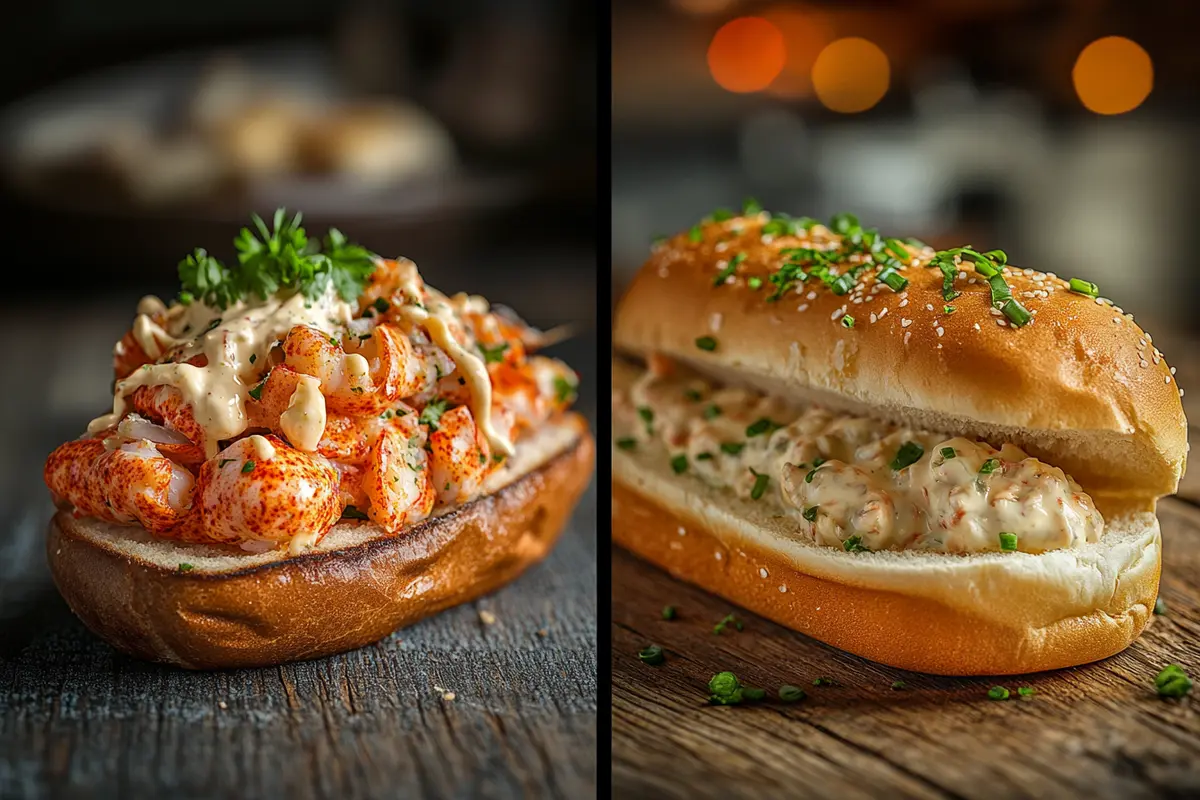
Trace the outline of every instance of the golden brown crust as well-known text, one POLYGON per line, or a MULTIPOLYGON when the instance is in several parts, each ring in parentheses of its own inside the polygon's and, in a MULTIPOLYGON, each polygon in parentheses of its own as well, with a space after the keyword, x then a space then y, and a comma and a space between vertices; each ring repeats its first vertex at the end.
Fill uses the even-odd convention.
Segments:
POLYGON ((340 653, 379 640, 403 626, 496 589, 545 556, 555 542, 592 473, 594 444, 582 423, 574 445, 504 489, 413 526, 399 536, 377 538, 347 549, 303 555, 236 571, 213 574, 166 569, 101 544, 86 532, 90 521, 59 511, 50 524, 47 550, 54 580, 69 605, 91 630, 118 649, 134 656, 193 669, 264 666, 340 653))
POLYGON ((765 217, 741 217, 704 226, 698 244, 682 233, 661 245, 636 277, 617 310, 613 342, 622 351, 644 357, 660 352, 722 377, 756 384, 768 392, 804 396, 956 434, 973 426, 978 436, 1002 436, 1067 471, 1094 495, 1109 495, 1135 507, 1151 508, 1154 498, 1173 492, 1186 462, 1186 423, 1174 378, 1147 334, 1115 308, 1067 290, 1065 281, 1028 270, 1005 270, 1013 295, 1035 315, 1033 323, 1017 330, 991 311, 988 285, 964 264, 952 313, 945 313, 939 270, 912 266, 901 272, 910 282, 903 295, 884 287, 873 294, 874 270, 864 274, 859 289, 840 297, 814 278, 776 302, 766 301, 773 288, 766 278, 786 261, 780 250, 805 244, 795 237, 780 237, 764 244, 760 232, 765 217), (714 280, 726 261, 741 251, 747 255, 731 280, 714 288, 714 280), (715 352, 699 350, 695 340, 706 335, 717 340, 715 352), (853 329, 840 324, 844 313, 856 318, 853 329), (764 281, 757 291, 747 286, 750 276, 764 281))
POLYGON ((863 586, 800 572, 782 551, 722 532, 720 536, 644 497, 614 476, 612 521, 614 541, 679 578, 698 585, 767 618, 843 650, 899 668, 944 675, 996 675, 1029 673, 1087 663, 1113 655, 1128 646, 1146 626, 1157 594, 1160 566, 1158 549, 1150 567, 1119 578, 1112 592, 1115 602, 1086 614, 1067 616, 1035 629, 1017 615, 1005 621, 1002 614, 985 618, 927 596, 863 586))

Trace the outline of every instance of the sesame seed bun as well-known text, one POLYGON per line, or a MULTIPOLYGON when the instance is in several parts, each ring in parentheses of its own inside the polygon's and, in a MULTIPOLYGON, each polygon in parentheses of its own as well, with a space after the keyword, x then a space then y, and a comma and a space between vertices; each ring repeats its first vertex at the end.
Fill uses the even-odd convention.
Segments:
POLYGON ((47 551, 54 581, 72 609, 90 629, 117 649, 134 656, 193 669, 263 666, 335 654, 374 642, 406 625, 499 588, 549 553, 592 474, 594 445, 581 416, 571 414, 519 444, 506 475, 497 474, 484 496, 462 505, 440 509, 433 516, 393 536, 369 522, 338 522, 311 551, 295 557, 279 550, 256 554, 154 538, 144 530, 60 512, 50 521, 47 551))
MULTIPOLYGON (((782 249, 807 245, 807 241, 784 235, 764 243, 761 231, 765 215, 704 224, 699 243, 684 232, 659 246, 634 280, 617 309, 613 341, 618 351, 645 359, 656 353, 678 360, 723 381, 751 385, 769 393, 934 431, 1013 443, 1073 476, 1106 512, 1152 509, 1156 498, 1174 492, 1186 464, 1187 426, 1174 377, 1149 336, 1115 306, 1067 290, 1067 281, 1031 270, 1007 268, 1004 275, 1013 295, 1034 315, 1032 323, 1018 329, 991 308, 988 283, 963 264, 951 313, 945 313, 940 270, 909 266, 899 273, 910 282, 900 294, 877 282, 871 269, 847 295, 839 296, 813 278, 771 303, 768 277, 786 261, 782 249), (725 283, 714 287, 714 278, 739 251, 747 256, 725 283), (717 344, 712 352, 698 348, 696 338, 708 336, 717 344), (753 276, 764 282, 756 291, 747 282, 753 276), (847 313, 855 319, 851 329, 840 322, 847 313)), ((820 225, 813 235, 836 238, 820 225)))
POLYGON ((616 542, 680 577, 831 645, 893 666, 947 675, 1016 674, 1086 663, 1121 651, 1145 628, 1157 594, 1162 544, 1153 509, 1158 498, 1174 491, 1186 464, 1187 427, 1173 374, 1148 335, 1112 303, 1069 291, 1067 280, 1010 266, 1003 273, 1012 294, 1033 316, 1022 328, 992 309, 988 282, 964 262, 954 282, 960 296, 945 301, 939 269, 909 265, 899 271, 909 284, 897 294, 868 270, 848 293, 839 297, 817 278, 798 284, 772 303, 770 277, 787 259, 785 249, 838 240, 821 225, 804 236, 762 237, 765 214, 705 224, 658 246, 619 304, 614 325, 614 389, 627 388, 639 371, 630 361, 675 360, 724 383, 746 385, 777 396, 912 427, 1001 444, 1009 442, 1069 474, 1092 496, 1106 520, 1101 541, 1043 553, 848 552, 807 542, 789 519, 669 469, 670 454, 656 442, 629 452, 613 447, 613 529, 616 542), (738 252, 746 257, 721 281, 738 252))

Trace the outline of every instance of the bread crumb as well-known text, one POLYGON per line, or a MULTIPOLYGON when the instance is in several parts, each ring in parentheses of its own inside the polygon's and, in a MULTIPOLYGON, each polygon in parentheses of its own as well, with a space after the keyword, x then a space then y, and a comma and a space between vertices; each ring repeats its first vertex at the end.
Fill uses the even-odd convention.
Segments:
POLYGON ((494 614, 487 610, 479 610, 479 618, 481 622, 487 625, 491 625, 496 622, 496 618, 494 614))

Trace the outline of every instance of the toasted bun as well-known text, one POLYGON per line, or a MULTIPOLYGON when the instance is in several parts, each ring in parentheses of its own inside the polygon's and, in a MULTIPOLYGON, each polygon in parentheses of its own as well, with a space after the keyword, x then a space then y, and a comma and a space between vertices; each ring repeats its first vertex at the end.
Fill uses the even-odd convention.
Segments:
POLYGON ((1157 594, 1161 553, 1159 527, 1153 513, 1137 512, 1109 521, 1100 543, 1040 554, 998 553, 963 556, 911 551, 850 553, 801 541, 787 521, 769 514, 763 505, 720 494, 693 477, 671 475, 663 451, 640 447, 635 454, 613 448, 613 540, 669 572, 770 619, 846 651, 895 667, 944 675, 993 675, 1026 673, 1065 667, 1105 658, 1124 649, 1147 625, 1157 594))
POLYGON ((838 296, 818 280, 809 280, 774 303, 766 301, 773 287, 766 279, 786 261, 780 250, 808 244, 789 235, 762 242, 763 215, 703 225, 699 243, 683 233, 660 246, 634 280, 617 311, 613 340, 620 351, 645 358, 657 353, 677 359, 719 379, 753 385, 767 392, 934 431, 1013 443, 1073 476, 1091 494, 1105 515, 1153 508, 1156 498, 1174 491, 1186 463, 1186 422, 1174 379, 1148 335, 1115 307, 1067 290, 1067 282, 1028 270, 1005 270, 1013 295, 1036 316, 1032 323, 1016 330, 991 312, 988 284, 964 264, 952 313, 944 313, 940 270, 909 266, 901 273, 910 283, 901 295, 884 286, 875 294, 873 270, 848 295, 838 296), (714 278, 738 251, 747 255, 731 280, 714 288, 714 278), (712 353, 697 348, 697 337, 712 336, 718 344, 712 353), (746 284, 753 275, 764 282, 757 291, 746 284), (855 318, 853 329, 840 324, 845 313, 855 318))
POLYGON ((570 415, 522 444, 480 499, 441 512, 393 537, 372 523, 338 523, 310 553, 290 557, 282 551, 254 554, 151 538, 144 530, 58 513, 49 524, 48 555, 54 580, 68 604, 90 629, 118 649, 135 656, 193 669, 262 666, 341 653, 378 640, 403 626, 496 589, 548 554, 591 475, 594 445, 581 416, 570 415))

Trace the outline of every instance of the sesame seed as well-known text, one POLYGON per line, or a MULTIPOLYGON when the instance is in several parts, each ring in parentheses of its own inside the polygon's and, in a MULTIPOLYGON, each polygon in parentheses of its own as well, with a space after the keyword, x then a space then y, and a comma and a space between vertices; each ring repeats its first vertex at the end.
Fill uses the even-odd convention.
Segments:
POLYGON ((726 250, 728 245, 726 242, 719 242, 714 245, 714 250, 717 252, 722 252, 726 250))
POLYGON ((782 594, 787 592, 787 586, 785 585, 780 585, 779 590, 782 594))
POLYGON ((1098 305, 1103 305, 1103 299, 1099 297, 1098 297, 1093 301, 1098 305))
POLYGON ((965 271, 960 271, 958 274, 958 278, 959 280, 963 280, 967 278, 967 275, 965 271))
POLYGON ((943 349, 943 347, 941 343, 940 343, 938 344, 937 345, 937 349, 939 350, 943 349))
POLYGON ((1176 368, 1174 367, 1170 367, 1170 371, 1171 375, 1175 375, 1176 373, 1176 368))
POLYGON ((990 307, 988 312, 995 316, 1003 316, 1002 312, 998 309, 994 307, 990 307))
POLYGON ((899 303, 899 307, 905 307, 909 304, 907 298, 903 298, 899 303))
POLYGON ((976 282, 976 278, 972 277, 967 280, 968 284, 975 284, 976 282))
POLYGON ((718 561, 722 560, 723 556, 721 552, 717 550, 714 554, 715 560, 719 560, 718 561))
POLYGON ((903 318, 901 320, 901 324, 903 328, 907 328, 912 324, 912 320, 903 318))
POLYGON ((881 320, 888 312, 888 308, 884 308, 879 311, 878 316, 881 320))
POLYGON ((869 317, 869 321, 874 324, 877 320, 877 315, 873 312, 872 312, 869 317))
POLYGON ((797 310, 801 312, 805 311, 810 306, 806 303, 801 305, 800 305, 797 310))
POLYGON ((976 322, 973 326, 976 331, 980 331, 981 329, 979 324, 977 323, 976 322))
POLYGON ((1118 324, 1121 322, 1121 318, 1119 317, 1114 317, 1113 320, 1113 322, 1118 324))
POLYGON ((1139 340, 1139 347, 1145 347, 1146 343, 1146 341, 1144 338, 1140 339, 1139 340))
POLYGON ((944 328, 940 326, 936 328, 936 332, 939 337, 942 337, 944 334, 944 328))
POLYGON ((857 304, 861 304, 864 300, 860 297, 856 297, 852 299, 852 303, 857 304))
POLYGON ((1142 368, 1146 368, 1150 365, 1149 364, 1145 359, 1141 359, 1143 360, 1140 360, 1140 367, 1142 368))
POLYGON ((717 261, 715 265, 717 271, 719 272, 724 269, 728 266, 728 261, 723 259, 717 261))
POLYGON ((681 536, 685 536, 687 532, 685 528, 683 526, 679 526, 677 530, 678 535, 681 536))
POLYGON ((845 315, 848 306, 844 305, 832 314, 830 318, 835 320, 845 315))
POLYGON ((1179 395, 1181 398, 1183 397, 1185 393, 1183 389, 1181 387, 1179 390, 1179 395))
POLYGON ((815 291, 811 291, 806 295, 807 299, 812 300, 816 298, 816 293, 815 291))
POLYGON ((931 304, 927 304, 925 308, 929 311, 933 311, 933 305, 931 304))
POLYGON ((1003 327, 1007 327, 1007 323, 1005 320, 1001 319, 996 319, 995 321, 998 326, 1003 327))
POLYGON ((906 346, 908 344, 911 337, 911 332, 906 332, 904 337, 903 342, 906 346))
POLYGON ((769 244, 775 239, 774 235, 770 234, 765 234, 761 236, 762 243, 769 244))
POLYGON ((665 278, 669 277, 669 271, 666 266, 660 266, 657 273, 660 278, 665 278))
POLYGON ((1171 376, 1169 375, 1165 375, 1164 377, 1164 381, 1166 384, 1170 384, 1171 380, 1171 376))
POLYGON ((767 578, 769 574, 767 569, 765 568, 760 568, 759 573, 762 578, 767 578))

